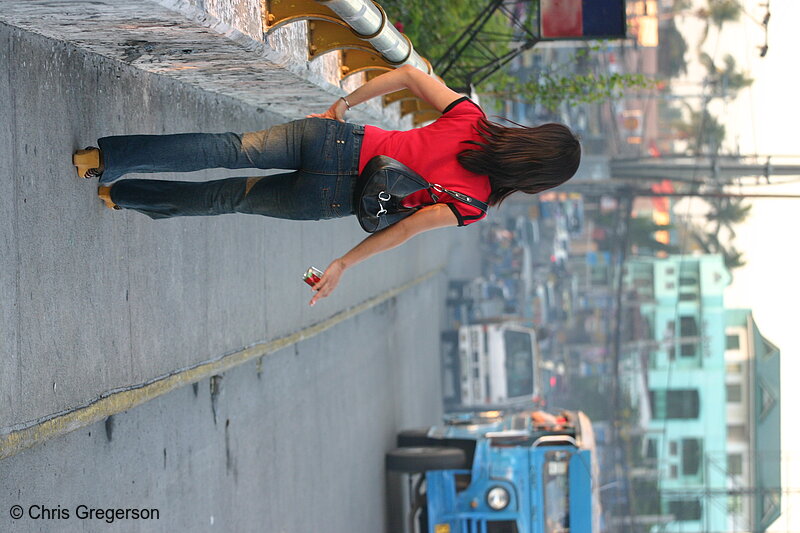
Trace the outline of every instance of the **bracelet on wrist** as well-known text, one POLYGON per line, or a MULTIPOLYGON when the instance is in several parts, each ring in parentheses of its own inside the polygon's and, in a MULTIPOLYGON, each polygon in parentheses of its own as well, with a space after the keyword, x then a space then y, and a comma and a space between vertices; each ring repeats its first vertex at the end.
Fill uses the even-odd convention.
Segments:
POLYGON ((343 96, 339 98, 344 102, 348 111, 351 109, 351 106, 346 98, 346 97, 343 96))

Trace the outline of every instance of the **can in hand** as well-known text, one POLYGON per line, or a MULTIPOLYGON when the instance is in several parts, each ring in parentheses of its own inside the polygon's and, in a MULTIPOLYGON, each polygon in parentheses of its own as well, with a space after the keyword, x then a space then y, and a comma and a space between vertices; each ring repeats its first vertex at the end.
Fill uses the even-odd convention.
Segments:
POLYGON ((319 282, 323 274, 323 272, 312 266, 304 273, 303 277, 303 281, 312 287, 318 282, 319 282))

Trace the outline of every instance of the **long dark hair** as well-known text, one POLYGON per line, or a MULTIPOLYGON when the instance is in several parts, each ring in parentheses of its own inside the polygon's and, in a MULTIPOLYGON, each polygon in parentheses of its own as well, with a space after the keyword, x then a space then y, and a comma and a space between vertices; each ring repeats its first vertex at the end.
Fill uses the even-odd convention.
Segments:
POLYGON ((505 127, 482 118, 478 125, 478 131, 482 141, 463 141, 478 147, 465 149, 457 155, 458 162, 469 171, 483 175, 488 175, 491 187, 488 205, 498 205, 513 192, 520 191, 532 194, 557 186, 571 178, 578 169, 581 155, 580 142, 570 129, 561 124, 549 123, 534 127, 505 127))

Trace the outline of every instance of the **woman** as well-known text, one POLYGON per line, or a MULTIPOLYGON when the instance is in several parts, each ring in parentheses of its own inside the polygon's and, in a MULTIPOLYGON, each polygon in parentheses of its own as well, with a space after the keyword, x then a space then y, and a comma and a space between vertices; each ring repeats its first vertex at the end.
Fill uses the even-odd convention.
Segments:
MULTIPOLYGON (((537 193, 566 181, 576 172, 580 159, 580 143, 568 128, 559 124, 547 124, 534 128, 501 126, 487 121, 480 107, 430 76, 408 65, 373 79, 337 101, 326 112, 258 132, 246 133, 113 136, 99 139, 99 148, 80 149, 73 158, 81 177, 99 177, 101 184, 109 183, 130 172, 176 172, 215 168, 281 168, 295 171, 258 178, 231 178, 201 183, 130 179, 99 187, 98 194, 109 207, 134 209, 154 218, 231 213, 236 212, 303 220, 341 217, 353 214, 353 190, 356 176, 374 155, 387 155, 405 164, 428 180, 495 206, 514 191, 537 193), (344 123, 346 110, 369 99, 405 88, 443 113, 440 118, 428 126, 407 131, 390 131, 344 123)), ((370 236, 327 267, 315 290, 310 306, 334 291, 344 271, 373 255, 398 246, 415 235, 439 227, 468 225, 486 214, 443 193, 436 204, 425 190, 406 198, 405 206, 420 208, 410 216, 370 236)))

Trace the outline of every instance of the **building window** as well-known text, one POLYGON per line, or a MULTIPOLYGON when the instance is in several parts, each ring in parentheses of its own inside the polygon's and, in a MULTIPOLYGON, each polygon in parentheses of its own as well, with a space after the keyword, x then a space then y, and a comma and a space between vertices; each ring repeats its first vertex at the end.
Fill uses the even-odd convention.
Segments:
POLYGON ((665 271, 667 275, 674 275, 675 271, 676 270, 672 267, 670 267, 665 270, 665 271))
POLYGON ((657 459, 658 455, 657 448, 658 443, 656 439, 649 438, 647 441, 646 457, 650 459, 657 459))
POLYGON ((670 479, 676 479, 678 476, 678 470, 677 465, 670 465, 669 474, 670 479))
POLYGON ((702 441, 699 439, 682 439, 682 474, 685 476, 694 476, 699 474, 702 457, 702 441))
POLYGON ((731 384, 726 384, 726 393, 727 403, 741 403, 742 397, 742 389, 741 384, 737 383, 731 384))
POLYGON ((726 335, 726 350, 738 350, 740 347, 739 339, 739 335, 726 335))
POLYGON ((697 346, 693 341, 688 343, 681 343, 680 355, 683 357, 694 357, 697 353, 697 346))
POLYGON ((743 364, 741 363, 728 363, 726 366, 726 371, 728 374, 735 375, 739 375, 742 373, 743 369, 743 364))
POLYGON ((698 500, 674 500, 668 502, 668 514, 674 515, 677 521, 693 521, 700 520, 702 515, 702 511, 700 503, 698 500))
POLYGON ((696 389, 689 389, 685 390, 653 390, 649 391, 649 397, 654 419, 694 419, 698 418, 700 405, 699 394, 696 389))
POLYGON ((728 510, 729 514, 735 515, 739 515, 743 513, 743 503, 741 495, 737 495, 733 496, 729 496, 728 501, 728 510))
POLYGON ((698 335, 698 331, 697 323, 696 319, 692 316, 680 316, 680 337, 693 337, 698 335))
POLYGON ((728 474, 731 475, 738 476, 742 475, 743 471, 743 459, 742 454, 736 453, 726 455, 727 456, 728 474))
POLYGON ((697 284, 697 280, 695 278, 683 276, 679 278, 679 284, 682 286, 692 286, 697 284))
POLYGON ((746 430, 745 426, 741 424, 735 425, 727 425, 727 431, 728 439, 736 441, 742 441, 746 440, 746 430))
POLYGON ((669 454, 673 456, 678 454, 678 443, 675 441, 670 441, 669 444, 669 454))
POLYGON ((679 301, 696 301, 697 297, 696 293, 680 293, 679 297, 679 301))

